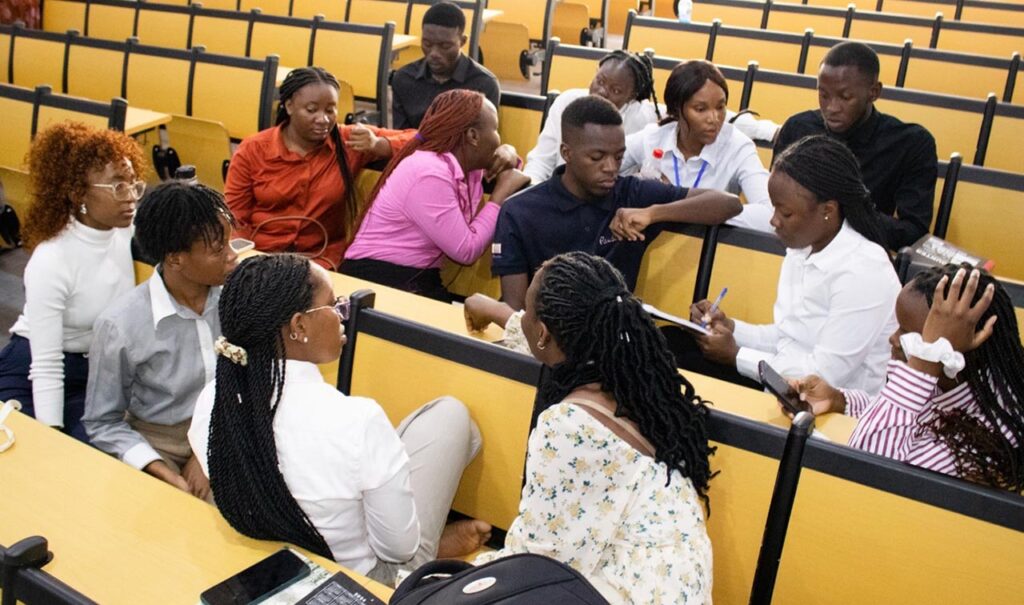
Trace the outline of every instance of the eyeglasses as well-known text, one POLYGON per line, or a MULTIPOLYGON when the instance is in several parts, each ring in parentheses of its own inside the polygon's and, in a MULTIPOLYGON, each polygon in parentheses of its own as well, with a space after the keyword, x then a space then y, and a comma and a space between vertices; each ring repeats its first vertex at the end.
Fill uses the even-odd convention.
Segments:
POLYGON ((14 444, 15 440, 14 432, 3 423, 12 410, 21 410, 22 406, 20 402, 16 400, 10 400, 0 406, 0 430, 6 437, 5 441, 0 442, 0 452, 6 451, 14 444))
POLYGON ((118 201, 128 201, 132 199, 140 199, 146 190, 146 182, 140 180, 130 183, 122 181, 115 184, 92 184, 91 187, 96 187, 110 189, 115 200, 118 201))
POLYGON ((339 317, 342 321, 346 321, 350 318, 351 305, 350 301, 347 297, 339 296, 332 304, 313 308, 306 311, 303 313, 310 313, 324 309, 332 309, 339 317))

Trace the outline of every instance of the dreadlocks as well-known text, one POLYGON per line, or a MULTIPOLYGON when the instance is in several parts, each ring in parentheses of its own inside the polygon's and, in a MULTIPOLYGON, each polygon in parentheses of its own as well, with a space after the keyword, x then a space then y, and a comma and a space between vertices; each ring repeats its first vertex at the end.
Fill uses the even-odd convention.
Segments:
POLYGON ((621 274, 604 259, 581 252, 571 252, 560 255, 545 263, 536 297, 536 315, 547 327, 567 360, 552 369, 549 380, 542 385, 541 398, 546 405, 558 402, 580 385, 596 382, 614 397, 617 404, 616 415, 633 421, 656 449, 655 460, 667 464, 667 485, 674 469, 689 478, 705 503, 711 474, 708 458, 715 450, 709 446, 706 426, 707 408, 690 383, 679 373, 665 340, 637 299, 628 291, 621 274))
POLYGON ((287 541, 326 557, 332 556, 328 545, 291 494, 279 469, 273 422, 285 383, 284 342, 280 330, 295 314, 311 307, 314 294, 309 260, 298 255, 281 254, 252 257, 245 260, 230 274, 222 291, 219 306, 223 337, 229 342, 246 350, 247 365, 239 365, 220 355, 217 360, 214 404, 211 417, 208 456, 211 486, 221 513, 236 530, 253 538, 287 541))
MULTIPOLYGON (((299 90, 308 85, 321 83, 329 85, 336 90, 340 90, 340 85, 336 77, 321 67, 302 67, 290 71, 279 88, 279 102, 275 121, 276 125, 287 124, 290 119, 284 104, 295 95, 299 90)), ((342 140, 336 120, 329 133, 335 149, 336 159, 345 189, 344 212, 344 222, 347 234, 353 233, 359 211, 353 174, 345 155, 345 146, 342 140)))
POLYGON ((635 101, 651 100, 654 106, 657 117, 660 121, 661 116, 654 84, 653 63, 651 56, 645 53, 632 53, 621 50, 615 50, 599 60, 599 67, 609 62, 625 63, 632 72, 634 79, 635 101))
POLYGON ((230 226, 234 224, 234 220, 220 193, 202 184, 193 184, 179 180, 169 180, 146 192, 139 205, 135 220, 135 236, 147 261, 153 264, 162 262, 169 254, 189 251, 194 243, 201 240, 209 247, 223 240, 225 233, 224 221, 230 226))
POLYGON ((772 170, 784 173, 813 194, 820 204, 832 200, 839 204, 840 213, 853 229, 867 239, 883 247, 887 247, 869 191, 864 184, 857 159, 843 143, 827 135, 812 135, 801 139, 787 148, 773 160, 772 170))
MULTIPOLYGON (((957 409, 939 411, 935 419, 925 425, 953 454, 958 475, 973 481, 1018 492, 1024 489, 1024 349, 1021 345, 1013 303, 1004 288, 987 272, 979 271, 980 277, 972 305, 981 298, 989 284, 994 284, 995 294, 989 307, 979 320, 976 329, 980 329, 993 315, 997 317, 992 336, 976 349, 964 354, 966 366, 961 375, 965 378, 977 404, 980 418, 957 409)), ((930 308, 939 281, 944 276, 948 277, 947 295, 958 269, 973 270, 969 265, 950 265, 929 268, 916 276, 911 283, 913 290, 924 295, 930 308)))
MULTIPOLYGON (((480 92, 462 89, 457 89, 442 93, 434 99, 424 116, 417 135, 406 143, 402 149, 392 157, 368 198, 373 203, 389 177, 402 160, 421 150, 443 153, 453 152, 463 145, 468 129, 476 125, 479 121, 485 98, 480 92)), ((355 236, 355 230, 352 230, 349 239, 355 236)), ((363 214, 370 209, 368 204, 363 214)))

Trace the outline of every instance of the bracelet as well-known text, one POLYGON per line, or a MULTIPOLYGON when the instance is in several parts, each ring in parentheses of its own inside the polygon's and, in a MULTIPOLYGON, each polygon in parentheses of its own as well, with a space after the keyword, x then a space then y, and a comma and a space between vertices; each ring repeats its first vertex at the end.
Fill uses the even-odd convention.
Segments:
POLYGON ((944 375, 953 380, 965 366, 965 359, 962 354, 954 350, 951 344, 946 338, 942 337, 931 343, 925 343, 920 333, 905 333, 900 338, 900 346, 907 357, 914 357, 924 361, 942 364, 944 375))

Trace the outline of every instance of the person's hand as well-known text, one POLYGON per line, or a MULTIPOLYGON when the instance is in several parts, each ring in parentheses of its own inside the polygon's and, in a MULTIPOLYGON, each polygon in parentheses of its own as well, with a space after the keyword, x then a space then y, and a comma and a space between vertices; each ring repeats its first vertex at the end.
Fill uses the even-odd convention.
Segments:
POLYGON ((945 291, 949 280, 948 276, 942 277, 937 284, 932 303, 921 334, 923 342, 932 343, 941 338, 946 338, 957 352, 964 353, 974 350, 983 344, 992 334, 997 317, 993 315, 980 329, 976 328, 978 322, 991 303, 994 296, 995 289, 993 284, 989 284, 976 304, 971 304, 976 293, 981 273, 976 269, 972 271, 968 278, 966 270, 960 269, 953 278, 947 295, 945 291))
POLYGON ((362 153, 372 153, 376 154, 376 150, 381 137, 376 136, 369 128, 361 124, 355 124, 348 132, 347 146, 354 151, 362 153))
MULTIPOLYGON (((812 375, 801 379, 790 379, 788 382, 799 395, 800 400, 810 405, 812 413, 816 416, 829 413, 844 413, 846 406, 846 401, 841 391, 831 386, 822 378, 816 375, 812 375)), ((790 414, 783 408, 784 413, 790 414)))
POLYGON ((718 323, 711 326, 709 335, 696 335, 696 341, 706 360, 734 367, 739 350, 732 332, 724 323, 718 323))
POLYGON ((174 471, 162 460, 155 460, 142 469, 147 473, 185 492, 191 492, 188 482, 179 474, 174 471))
POLYGON ((491 194, 490 201, 501 204, 509 197, 530 184, 531 180, 529 176, 516 169, 502 171, 498 176, 491 194))
POLYGON ((692 304, 690 308, 690 321, 707 326, 721 324, 731 332, 735 332, 735 322, 731 319, 719 308, 711 312, 712 303, 705 299, 692 304))
POLYGON ((463 307, 467 330, 471 332, 477 332, 485 330, 492 323, 491 316, 492 318, 491 310, 493 306, 501 303, 484 294, 476 293, 465 299, 463 307))
POLYGON ((610 229, 615 239, 627 241, 643 241, 645 238, 643 231, 652 223, 652 217, 650 208, 620 208, 616 213, 610 224, 610 229))
POLYGON ((501 144, 495 151, 492 157, 491 163, 487 170, 485 177, 488 180, 494 179, 504 172, 508 170, 516 169, 519 164, 519 158, 515 149, 512 145, 506 144, 501 144))
POLYGON ((186 463, 182 472, 182 476, 186 482, 190 493, 199 499, 206 500, 210 492, 210 483, 197 459, 194 453, 186 463))

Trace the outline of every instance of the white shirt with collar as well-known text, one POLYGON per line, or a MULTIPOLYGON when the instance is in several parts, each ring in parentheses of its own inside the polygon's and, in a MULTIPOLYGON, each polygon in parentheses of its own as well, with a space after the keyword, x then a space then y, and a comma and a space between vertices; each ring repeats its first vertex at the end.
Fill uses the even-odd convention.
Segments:
POLYGON ((833 241, 816 254, 810 248, 788 249, 780 273, 777 298, 774 308, 774 323, 769 325, 753 325, 736 319, 734 336, 741 350, 737 356, 737 370, 746 377, 757 379, 757 363, 762 359, 786 378, 798 378, 817 373, 835 388, 863 390, 873 395, 880 392, 885 383, 886 367, 891 354, 888 338, 896 329, 895 302, 901 288, 888 255, 882 247, 866 239, 845 222, 833 241))
MULTIPOLYGON (((285 385, 273 422, 280 471, 290 492, 329 546, 336 561, 362 574, 369 572, 379 561, 404 562, 412 557, 419 545, 420 529, 409 477, 409 459, 402 441, 380 406, 372 399, 346 396, 325 382, 315 364, 287 359, 285 363, 285 385)), ((188 435, 193 451, 208 477, 209 426, 215 398, 215 382, 211 382, 203 390, 196 403, 188 435)))
POLYGON ((626 152, 619 172, 624 175, 638 172, 647 158, 651 158, 657 148, 664 152, 659 165, 662 174, 667 181, 679 187, 713 189, 735 194, 743 194, 747 201, 741 214, 729 220, 727 224, 775 233, 769 223, 773 210, 767 188, 769 174, 763 165, 752 140, 732 124, 725 122, 715 141, 703 147, 700 154, 686 159, 677 146, 678 121, 662 125, 652 124, 626 138, 626 152))

